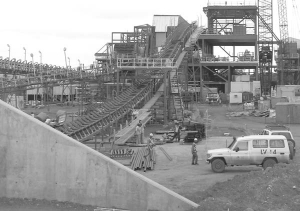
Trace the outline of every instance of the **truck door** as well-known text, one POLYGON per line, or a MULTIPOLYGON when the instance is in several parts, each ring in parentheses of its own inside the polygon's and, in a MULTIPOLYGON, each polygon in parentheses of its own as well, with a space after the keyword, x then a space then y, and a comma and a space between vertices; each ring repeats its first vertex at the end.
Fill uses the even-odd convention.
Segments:
POLYGON ((289 159, 289 150, 287 150, 286 146, 285 148, 285 144, 284 140, 278 139, 272 139, 274 140, 269 140, 270 146, 269 153, 273 156, 277 158, 278 162, 287 162, 289 159))
POLYGON ((252 140, 251 152, 250 154, 251 160, 251 164, 255 164, 260 165, 266 156, 266 153, 268 153, 268 140, 264 139, 259 139, 257 140, 252 140))
POLYGON ((248 141, 239 141, 233 149, 231 153, 232 165, 249 165, 250 163, 249 150, 248 141))

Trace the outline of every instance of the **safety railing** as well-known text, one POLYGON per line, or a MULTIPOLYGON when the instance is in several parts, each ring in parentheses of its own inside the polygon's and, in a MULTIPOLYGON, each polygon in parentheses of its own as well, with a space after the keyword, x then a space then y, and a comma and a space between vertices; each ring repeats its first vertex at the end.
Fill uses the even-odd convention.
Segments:
POLYGON ((82 71, 58 72, 48 72, 48 74, 32 75, 28 74, 28 75, 17 76, 4 78, 0 78, 0 89, 12 88, 16 88, 22 86, 30 86, 39 84, 54 83, 64 83, 64 81, 75 81, 81 79, 94 79, 99 76, 103 77, 104 81, 110 81, 111 79, 111 73, 99 71, 94 71, 89 69, 89 70, 82 71))
POLYGON ((145 69, 152 68, 174 68, 175 64, 175 63, 174 59, 164 58, 146 58, 142 59, 134 58, 118 58, 117 61, 117 67, 120 68, 147 68, 145 69))
POLYGON ((66 75, 75 73, 92 72, 96 72, 100 68, 93 64, 89 65, 75 68, 68 67, 68 68, 54 65, 44 64, 35 63, 24 61, 14 59, 8 60, 8 58, 6 59, 0 59, 0 69, 1 69, 5 70, 7 74, 22 75, 38 76, 43 75, 66 75))
POLYGON ((246 1, 242 1, 244 0, 238 1, 210 1, 212 0, 208 1, 207 7, 208 6, 256 6, 257 4, 257 2, 255 0, 249 1, 250 0, 246 1))
POLYGON ((297 53, 292 53, 290 54, 285 54, 275 55, 275 59, 289 59, 287 58, 294 59, 298 59, 299 58, 299 54, 297 53))
MULTIPOLYGON (((239 57, 234 59, 233 57, 201 57, 200 56, 200 61, 205 62, 256 62, 258 61, 254 59, 254 58, 250 56, 251 57, 239 57)), ((199 61, 199 59, 195 58, 194 60, 199 61)))

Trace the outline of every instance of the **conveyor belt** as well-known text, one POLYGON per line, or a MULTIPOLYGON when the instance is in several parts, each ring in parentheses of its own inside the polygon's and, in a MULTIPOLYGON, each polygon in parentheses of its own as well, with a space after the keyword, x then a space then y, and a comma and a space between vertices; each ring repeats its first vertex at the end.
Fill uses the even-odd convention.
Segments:
MULTIPOLYGON (((76 120, 58 128, 57 129, 71 137, 81 142, 91 139, 95 135, 104 130, 116 121, 123 117, 129 112, 141 101, 148 95, 150 91, 150 87, 149 80, 140 79, 131 87, 114 99, 108 102, 101 104, 95 104, 88 107, 88 114, 79 118, 76 120)), ((147 73, 151 76, 151 71, 147 73)))

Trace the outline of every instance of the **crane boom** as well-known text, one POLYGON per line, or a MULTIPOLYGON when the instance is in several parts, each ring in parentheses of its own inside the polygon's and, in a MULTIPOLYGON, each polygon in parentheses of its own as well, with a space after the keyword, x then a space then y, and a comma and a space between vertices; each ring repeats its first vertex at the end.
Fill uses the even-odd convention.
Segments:
POLYGON ((287 11, 287 7, 286 0, 278 0, 278 6, 279 20, 280 34, 280 38, 283 43, 287 43, 289 38, 288 26, 287 11))

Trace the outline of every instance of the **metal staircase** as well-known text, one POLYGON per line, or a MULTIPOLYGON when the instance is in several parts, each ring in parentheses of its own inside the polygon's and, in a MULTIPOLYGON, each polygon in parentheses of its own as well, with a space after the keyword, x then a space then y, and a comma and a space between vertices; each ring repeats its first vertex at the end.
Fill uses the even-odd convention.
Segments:
POLYGON ((178 76, 178 71, 177 69, 173 69, 172 71, 174 75, 171 79, 171 87, 173 100, 175 112, 176 118, 178 120, 182 120, 183 118, 183 111, 184 111, 182 99, 181 93, 181 89, 182 89, 181 85, 179 85, 178 76))
POLYGON ((178 75, 179 72, 183 72, 184 65, 186 61, 185 51, 183 52, 182 50, 185 45, 185 43, 189 42, 191 35, 195 29, 195 27, 186 23, 182 23, 177 26, 174 31, 167 39, 166 44, 161 53, 159 55, 163 57, 169 54, 169 58, 176 58, 180 55, 178 54, 183 54, 183 56, 182 60, 176 69, 172 69, 170 73, 170 77, 171 89, 174 107, 175 113, 175 119, 180 120, 184 118, 183 114, 184 110, 181 91, 182 93, 182 85, 179 84, 178 75))
POLYGON ((206 30, 201 26, 199 27, 197 27, 193 32, 187 42, 186 41, 185 47, 193 47, 197 46, 199 50, 200 48, 200 46, 198 46, 197 41, 199 38, 199 36, 206 30))

